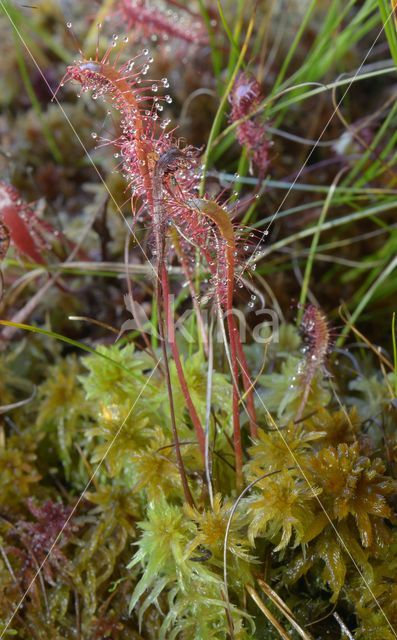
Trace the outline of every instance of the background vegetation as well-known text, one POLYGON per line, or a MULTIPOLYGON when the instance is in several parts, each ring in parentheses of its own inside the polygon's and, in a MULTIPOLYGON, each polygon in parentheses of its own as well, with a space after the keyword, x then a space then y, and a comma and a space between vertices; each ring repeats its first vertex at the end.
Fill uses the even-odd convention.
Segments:
POLYGON ((397 61, 397 37, 393 6, 386 0, 264 0, 201 0, 187 4, 173 0, 105 0, 88 3, 48 0, 26 3, 0 0, 2 50, 0 88, 0 257, 2 261, 0 317, 0 637, 42 640, 239 639, 391 640, 397 637, 396 437, 397 351, 394 320, 397 280, 395 65, 397 61), (244 315, 248 338, 243 343, 235 336, 231 306, 244 315), (264 307, 272 312, 273 325, 254 333, 264 307))

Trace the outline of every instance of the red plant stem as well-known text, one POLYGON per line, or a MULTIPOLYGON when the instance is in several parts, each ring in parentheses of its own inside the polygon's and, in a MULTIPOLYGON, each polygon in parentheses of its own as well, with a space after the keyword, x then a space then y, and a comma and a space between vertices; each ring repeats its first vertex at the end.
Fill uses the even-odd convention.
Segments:
MULTIPOLYGON (((138 328, 141 334, 146 347, 147 352, 149 353, 155 362, 157 362, 157 358, 150 341, 142 325, 140 320, 139 315, 136 311, 136 307, 132 288, 131 279, 128 270, 128 255, 129 241, 129 237, 127 234, 126 238, 124 254, 124 259, 126 267, 126 279, 130 304, 132 313, 138 328)), ((163 370, 161 366, 159 366, 160 371, 163 375, 163 370)))
POLYGON ((241 437, 241 430, 239 412, 238 366, 236 343, 237 328, 233 316, 233 299, 234 277, 234 255, 235 247, 233 239, 233 244, 228 243, 226 248, 227 268, 227 298, 226 305, 227 321, 230 345, 230 353, 232 369, 232 381, 233 385, 232 396, 233 426, 233 437, 235 453, 236 471, 236 488, 241 490, 243 482, 243 455, 241 437))
MULTIPOLYGON (((243 384, 247 399, 247 409, 250 426, 250 433, 252 438, 256 440, 258 433, 256 413, 254 402, 253 389, 253 385, 248 372, 248 366, 238 331, 235 331, 236 345, 237 353, 242 374, 243 384)), ((234 317, 233 318, 234 325, 235 324, 234 317)))
POLYGON ((163 356, 166 381, 170 410, 171 424, 175 449, 178 468, 181 478, 185 499, 190 506, 194 504, 188 483, 185 469, 181 453, 179 438, 176 422, 171 379, 169 367, 165 333, 163 321, 163 310, 167 316, 167 305, 166 301, 169 299, 168 282, 168 275, 166 271, 164 259, 164 252, 165 240, 161 208, 161 179, 153 180, 153 193, 151 198, 156 246, 157 256, 157 270, 156 293, 158 312, 158 323, 161 345, 163 356))
MULTIPOLYGON (((233 316, 233 302, 235 267, 235 253, 236 249, 233 226, 227 214, 217 203, 203 200, 197 202, 202 213, 210 218, 218 227, 225 243, 226 277, 226 301, 224 304, 226 312, 230 346, 230 360, 232 380, 233 385, 232 396, 233 431, 233 440, 235 453, 236 473, 236 485, 238 489, 242 487, 243 481, 243 457, 240 420, 239 411, 239 395, 238 380, 239 372, 237 346, 237 328, 233 316)), ((222 301, 218 300, 220 315, 222 310, 222 301)))
POLYGON ((181 262, 182 266, 189 288, 195 312, 203 343, 205 355, 208 357, 209 349, 208 339, 202 315, 197 299, 196 291, 192 279, 192 274, 185 255, 180 244, 176 231, 173 235, 173 239, 177 255, 181 262))
POLYGON ((189 393, 174 336, 172 331, 170 340, 170 329, 173 325, 170 315, 169 301, 170 297, 167 272, 164 257, 165 238, 164 227, 164 217, 162 209, 162 171, 159 161, 154 172, 152 206, 155 238, 157 255, 157 274, 158 280, 156 284, 159 315, 159 329, 162 346, 168 393, 170 405, 172 429, 178 466, 182 481, 185 499, 190 506, 194 503, 187 481, 186 473, 181 455, 180 446, 175 416, 172 388, 169 368, 162 315, 163 309, 167 318, 167 334, 176 366, 178 376, 183 393, 185 397, 196 432, 201 451, 204 459, 205 453, 205 438, 203 430, 189 393))
POLYGON ((168 281, 168 275, 163 262, 161 273, 161 282, 163 294, 163 302, 166 306, 167 327, 168 339, 176 367, 178 377, 182 392, 184 396, 195 431, 201 452, 204 460, 205 454, 205 434, 193 402, 188 388, 175 338, 174 327, 170 302, 170 297, 168 281))
MULTIPOLYGON (((188 484, 187 477, 181 453, 180 445, 176 422, 172 388, 165 335, 162 311, 161 299, 165 299, 165 294, 161 284, 157 283, 156 287, 158 300, 158 324, 163 356, 166 382, 168 394, 170 410, 171 424, 175 449, 177 464, 181 479, 185 500, 190 506, 194 506, 193 498, 188 484)), ((163 272, 164 268, 164 262, 161 266, 159 263, 159 267, 163 272)))
POLYGON ((205 434, 190 394, 183 370, 178 348, 176 343, 174 331, 174 326, 170 304, 170 296, 168 278, 164 257, 165 232, 164 227, 164 215, 162 198, 163 194, 163 184, 164 170, 171 157, 169 154, 168 157, 164 157, 157 162, 154 172, 153 183, 153 226, 155 235, 158 263, 158 273, 161 284, 162 296, 161 305, 162 303, 167 319, 167 333, 169 342, 174 359, 181 388, 186 401, 190 416, 195 429, 197 438, 203 459, 205 459, 205 434))

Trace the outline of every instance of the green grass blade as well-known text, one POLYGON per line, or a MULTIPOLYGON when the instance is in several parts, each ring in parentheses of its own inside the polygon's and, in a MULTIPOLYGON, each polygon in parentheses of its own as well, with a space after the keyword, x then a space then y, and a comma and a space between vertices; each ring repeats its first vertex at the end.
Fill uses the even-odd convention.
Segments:
POLYGON ((301 322, 303 314, 309 287, 309 283, 312 271, 315 256, 318 245, 322 227, 323 227, 325 219, 335 193, 336 185, 341 174, 341 171, 331 186, 328 193, 321 211, 311 244, 310 251, 307 261, 302 284, 297 317, 297 325, 299 326, 301 322))
POLYGON ((397 313, 393 312, 392 317, 392 340, 393 350, 394 372, 394 393, 397 399, 397 344, 396 333, 395 322, 396 314, 397 313))
POLYGON ((336 343, 337 348, 338 347, 342 346, 351 328, 356 322, 365 308, 370 302, 374 294, 380 286, 397 267, 397 256, 395 256, 389 263, 369 289, 365 293, 349 319, 336 343))
POLYGON ((81 342, 71 339, 61 334, 30 325, 3 320, 0 320, 0 325, 3 326, 12 327, 48 337, 61 341, 69 345, 97 356, 105 359, 118 367, 129 373, 130 370, 111 358, 81 342))
POLYGON ((394 62, 397 66, 397 36, 396 25, 394 17, 394 12, 392 6, 393 0, 378 0, 378 4, 379 10, 384 27, 385 32, 389 47, 394 62))

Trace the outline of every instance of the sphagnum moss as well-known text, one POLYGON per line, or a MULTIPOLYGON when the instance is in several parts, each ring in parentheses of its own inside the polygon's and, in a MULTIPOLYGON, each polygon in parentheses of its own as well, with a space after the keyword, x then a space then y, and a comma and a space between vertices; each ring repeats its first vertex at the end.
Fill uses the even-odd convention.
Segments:
MULTIPOLYGON (((393 600, 387 598, 395 547, 391 498, 396 483, 386 472, 387 461, 360 453, 363 424, 358 410, 351 408, 349 413, 319 406, 308 419, 282 428, 287 448, 274 428, 261 427, 256 441, 250 446, 245 471, 247 482, 258 481, 240 503, 231 521, 228 537, 228 589, 230 608, 225 605, 223 585, 223 549, 225 533, 235 495, 229 479, 230 439, 216 436, 213 482, 215 492, 213 507, 208 502, 202 463, 187 412, 180 414, 181 443, 195 507, 184 506, 167 411, 163 401, 166 390, 160 373, 140 404, 139 415, 126 424, 126 436, 116 440, 111 453, 64 532, 41 575, 41 580, 26 598, 23 613, 24 626, 49 632, 48 610, 54 632, 72 638, 77 606, 82 637, 95 637, 96 629, 112 629, 113 637, 181 638, 227 638, 232 624, 236 638, 260 638, 268 624, 246 601, 245 588, 263 576, 298 614, 301 625, 310 622, 302 613, 306 599, 315 599, 318 614, 327 603, 335 603, 345 616, 356 616, 359 638, 373 632, 371 620, 381 625, 387 638, 388 626, 370 595, 374 593, 386 615, 393 615, 393 600), (302 467, 312 489, 298 470, 302 467), (271 469, 269 478, 258 479, 271 469), (366 583, 357 574, 356 563, 366 583)), ((50 481, 54 460, 47 460, 45 449, 32 443, 17 463, 14 436, 7 435, 1 456, 2 510, 3 518, 1 526, 3 575, 11 570, 22 590, 26 587, 69 513, 106 446, 109 415, 117 407, 119 420, 128 409, 127 396, 136 393, 133 377, 141 382, 149 373, 149 363, 130 347, 101 347, 114 361, 128 362, 130 374, 123 370, 112 373, 110 361, 90 355, 82 358, 81 373, 65 388, 70 414, 77 423, 78 447, 84 461, 79 474, 70 474, 66 464, 56 472, 63 493, 57 497, 50 481), (106 393, 103 384, 113 379, 106 393)), ((53 381, 43 380, 35 401, 18 412, 24 440, 51 441, 60 460, 75 460, 75 442, 68 438, 59 449, 59 431, 51 427, 59 417, 59 391, 53 381)), ((215 428, 231 436, 230 416, 214 396, 215 428)), ((1 585, 7 609, 15 599, 15 589, 5 577, 1 585)), ((20 637, 27 637, 18 615, 12 623, 20 637)), ((195 396, 198 406, 206 399, 204 386, 195 396)), ((224 374, 217 373, 217 384, 229 385, 224 374)), ((288 399, 285 411, 294 406, 294 398, 288 399)), ((205 355, 195 355, 196 367, 205 355)), ((347 389, 346 404, 353 404, 347 389)), ((368 433, 364 444, 368 453, 368 433)))

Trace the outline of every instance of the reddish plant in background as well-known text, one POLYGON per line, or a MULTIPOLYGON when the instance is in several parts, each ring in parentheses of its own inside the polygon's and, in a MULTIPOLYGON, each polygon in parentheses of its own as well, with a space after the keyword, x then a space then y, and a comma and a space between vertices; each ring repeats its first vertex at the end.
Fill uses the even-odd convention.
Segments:
POLYGON ((48 262, 45 257, 46 253, 52 252, 63 259, 55 242, 60 240, 69 247, 73 246, 61 233, 46 222, 40 219, 36 214, 33 207, 22 199, 17 188, 0 180, 0 259, 4 258, 10 244, 14 245, 18 252, 28 257, 32 262, 44 265, 48 262))
POLYGON ((179 3, 175 2, 155 2, 147 0, 121 0, 119 4, 120 11, 124 20, 126 21, 129 29, 140 29, 144 35, 153 37, 157 39, 164 40, 171 38, 175 38, 190 44, 202 45, 208 43, 208 38, 201 17, 179 3), (169 5, 173 5, 172 10, 169 5))
POLYGON ((54 559, 65 560, 65 559, 60 549, 67 541, 76 528, 75 524, 70 523, 62 530, 69 517, 72 509, 60 503, 48 500, 39 507, 30 497, 26 503, 30 512, 36 521, 32 522, 22 520, 17 523, 16 528, 20 537, 28 542, 37 559, 41 562, 52 546, 60 531, 63 530, 63 539, 54 549, 52 554, 54 559))
POLYGON ((70 522, 65 526, 72 509, 58 502, 47 500, 40 507, 30 497, 26 504, 35 521, 25 520, 19 520, 10 534, 21 543, 27 552, 23 551, 18 547, 11 546, 7 549, 12 555, 20 558, 23 562, 22 573, 25 587, 29 584, 37 568, 45 559, 49 553, 51 554, 43 567, 43 576, 48 583, 54 585, 55 581, 53 570, 57 571, 61 565, 65 564, 67 560, 62 550, 78 527, 75 523, 70 522), (58 537, 61 530, 63 537, 54 544, 58 537))
POLYGON ((252 162, 261 177, 265 175, 269 164, 269 153, 270 145, 264 124, 260 122, 256 116, 249 117, 259 106, 263 99, 261 88, 256 79, 245 73, 241 73, 237 78, 229 98, 231 106, 231 113, 230 118, 233 123, 243 119, 245 119, 237 125, 237 138, 241 146, 245 146, 249 153, 252 162))
POLYGON ((0 219, 2 223, 8 231, 10 240, 19 252, 25 255, 34 262, 41 264, 45 263, 42 253, 47 246, 43 233, 44 228, 48 230, 37 217, 30 205, 24 202, 21 198, 17 190, 12 186, 4 182, 0 182, 0 219))

